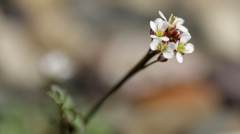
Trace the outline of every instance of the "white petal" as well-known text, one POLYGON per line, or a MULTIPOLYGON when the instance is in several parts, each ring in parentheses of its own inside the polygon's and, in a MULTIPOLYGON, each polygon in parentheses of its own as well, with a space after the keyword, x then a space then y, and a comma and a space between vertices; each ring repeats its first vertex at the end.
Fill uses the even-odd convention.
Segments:
POLYGON ((164 31, 168 28, 169 24, 169 23, 165 21, 160 21, 162 22, 159 22, 157 26, 158 30, 164 31))
POLYGON ((155 39, 156 38, 160 38, 158 36, 154 35, 150 35, 150 37, 155 39))
POLYGON ((191 35, 188 33, 183 33, 181 34, 180 43, 186 43, 191 39, 191 35))
POLYGON ((150 44, 151 51, 152 50, 154 51, 157 50, 157 47, 159 43, 158 39, 154 39, 150 44))
POLYGON ((162 30, 163 28, 163 24, 164 26, 165 21, 162 21, 158 23, 157 28, 158 30, 162 30))
POLYGON ((161 30, 164 31, 168 28, 169 24, 169 23, 165 21, 162 23, 161 30))
POLYGON ((168 50, 172 50, 172 52, 175 48, 176 50, 176 45, 178 45, 173 42, 170 42, 168 45, 168 50))
POLYGON ((188 43, 185 45, 186 53, 192 53, 194 50, 194 45, 192 43, 188 43))
POLYGON ((181 25, 177 25, 176 28, 177 29, 178 29, 183 32, 186 33, 188 32, 188 30, 185 26, 181 25))
POLYGON ((181 63, 183 62, 183 58, 181 53, 177 52, 176 57, 178 62, 181 63))
POLYGON ((167 52, 163 52, 163 56, 168 59, 175 57, 174 56, 174 55, 173 51, 165 51, 167 52))
POLYGON ((182 25, 184 23, 184 19, 180 18, 178 18, 174 21, 176 21, 178 25, 182 25))
POLYGON ((155 32, 157 31, 157 27, 155 23, 152 21, 150 21, 150 25, 151 29, 155 32))
POLYGON ((159 15, 166 21, 168 20, 166 18, 161 11, 159 11, 159 15))
POLYGON ((158 42, 159 43, 163 41, 159 38, 155 38, 155 40, 154 38, 152 42, 158 42))
POLYGON ((169 41, 169 38, 167 37, 158 37, 162 40, 165 41, 169 41))
POLYGON ((158 39, 162 41, 169 41, 169 38, 167 37, 159 37, 155 35, 150 35, 150 37, 154 39, 158 39))
POLYGON ((157 25, 164 20, 160 19, 162 18, 158 18, 154 20, 154 23, 157 25))

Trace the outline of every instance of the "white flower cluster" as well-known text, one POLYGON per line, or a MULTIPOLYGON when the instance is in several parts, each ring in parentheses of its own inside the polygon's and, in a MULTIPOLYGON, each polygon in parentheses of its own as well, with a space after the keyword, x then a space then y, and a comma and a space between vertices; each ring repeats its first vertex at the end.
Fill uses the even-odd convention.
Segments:
POLYGON ((186 27, 182 25, 184 22, 184 20, 175 16, 171 15, 168 21, 161 11, 159 11, 160 18, 155 19, 155 21, 150 21, 150 25, 151 29, 150 32, 150 36, 152 39, 152 43, 151 41, 150 46, 151 50, 155 51, 159 51, 160 55, 158 59, 158 60, 163 62, 169 60, 167 59, 173 58, 176 54, 177 61, 180 63, 184 62, 183 61, 183 55, 186 54, 192 53, 194 50, 194 45, 191 43, 187 43, 191 38, 191 36, 186 27))

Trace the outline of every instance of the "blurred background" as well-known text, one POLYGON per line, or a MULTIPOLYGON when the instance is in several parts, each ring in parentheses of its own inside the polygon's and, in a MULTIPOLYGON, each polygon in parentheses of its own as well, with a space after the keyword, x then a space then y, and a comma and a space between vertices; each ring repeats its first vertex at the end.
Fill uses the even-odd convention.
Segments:
POLYGON ((184 56, 184 62, 180 65, 175 58, 165 63, 157 63, 142 71, 125 83, 121 90, 109 99, 92 121, 88 129, 88 134, 240 134, 240 43, 238 31, 240 29, 239 0, 207 0, 198 1, 190 0, 123 0, 119 1, 107 0, 0 0, 0 134, 58 134, 58 108, 46 94, 49 83, 53 82, 57 83, 67 91, 73 98, 76 104, 76 109, 84 113, 133 66, 138 62, 147 51, 150 43, 149 30, 149 21, 159 17, 158 13, 160 9, 168 19, 171 13, 185 19, 185 25, 193 36, 190 42, 195 45, 195 53, 184 56))

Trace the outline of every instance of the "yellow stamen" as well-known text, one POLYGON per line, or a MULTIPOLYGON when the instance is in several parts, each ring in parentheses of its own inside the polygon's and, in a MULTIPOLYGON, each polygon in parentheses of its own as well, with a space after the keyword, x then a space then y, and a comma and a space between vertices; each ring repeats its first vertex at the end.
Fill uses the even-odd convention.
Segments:
POLYGON ((171 14, 168 22, 171 24, 170 22, 171 22, 173 15, 174 14, 171 14))

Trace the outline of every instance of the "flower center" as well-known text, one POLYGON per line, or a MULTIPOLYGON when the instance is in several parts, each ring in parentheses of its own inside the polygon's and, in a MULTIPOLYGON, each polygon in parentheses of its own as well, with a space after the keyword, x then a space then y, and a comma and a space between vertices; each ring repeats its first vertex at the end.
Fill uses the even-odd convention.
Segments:
POLYGON ((181 43, 179 43, 177 49, 177 51, 183 54, 184 54, 185 50, 185 44, 181 43))
POLYGON ((162 37, 164 32, 162 30, 158 30, 156 33, 156 36, 161 37, 162 37))
POLYGON ((163 52, 167 51, 167 46, 169 45, 162 43, 161 43, 157 46, 157 50, 161 51, 159 52, 163 52))

